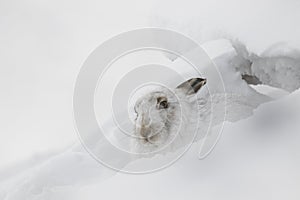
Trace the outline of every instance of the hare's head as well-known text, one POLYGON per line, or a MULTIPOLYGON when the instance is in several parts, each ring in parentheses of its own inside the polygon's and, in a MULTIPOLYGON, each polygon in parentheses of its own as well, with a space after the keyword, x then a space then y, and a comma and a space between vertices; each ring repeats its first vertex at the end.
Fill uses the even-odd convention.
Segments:
POLYGON ((156 146, 160 145, 165 144, 169 137, 173 132, 176 132, 182 116, 181 113, 184 108, 189 102, 189 98, 196 94, 202 86, 206 84, 206 79, 198 78, 193 78, 181 84, 172 91, 165 88, 161 88, 147 94, 141 97, 136 103, 134 108, 136 113, 135 126, 135 133, 137 140, 144 144, 156 146))

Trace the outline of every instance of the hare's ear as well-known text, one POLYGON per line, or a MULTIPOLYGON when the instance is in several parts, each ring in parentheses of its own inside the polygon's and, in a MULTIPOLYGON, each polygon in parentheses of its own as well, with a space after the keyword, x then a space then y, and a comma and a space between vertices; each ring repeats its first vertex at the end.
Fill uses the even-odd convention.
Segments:
POLYGON ((189 95, 194 94, 198 92, 200 88, 206 84, 206 79, 202 78, 194 78, 190 79, 182 83, 178 86, 177 85, 176 89, 180 89, 181 90, 187 95, 189 95))

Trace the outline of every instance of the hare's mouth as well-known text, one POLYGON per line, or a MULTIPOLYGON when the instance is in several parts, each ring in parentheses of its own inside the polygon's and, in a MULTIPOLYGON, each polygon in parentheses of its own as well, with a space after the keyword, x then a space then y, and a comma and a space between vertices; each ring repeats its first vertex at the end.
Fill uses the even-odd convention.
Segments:
POLYGON ((153 136, 151 137, 147 137, 143 138, 144 142, 147 143, 154 144, 153 140, 153 136))
POLYGON ((145 143, 148 143, 153 144, 153 143, 150 138, 144 138, 145 143))
POLYGON ((154 136, 144 137, 143 136, 142 141, 145 143, 147 143, 155 145, 157 143, 155 142, 157 139, 157 135, 152 135, 154 136))

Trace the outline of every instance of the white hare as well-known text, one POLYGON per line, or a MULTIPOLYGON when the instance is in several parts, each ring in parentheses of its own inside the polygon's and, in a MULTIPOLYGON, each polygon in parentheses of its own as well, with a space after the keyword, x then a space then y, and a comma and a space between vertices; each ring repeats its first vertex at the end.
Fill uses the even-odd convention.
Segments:
POLYGON ((196 111, 196 104, 192 103, 195 99, 196 94, 200 89, 200 88, 206 84, 206 79, 202 78, 192 78, 176 87, 173 91, 165 88, 160 88, 145 95, 137 100, 134 108, 136 113, 135 126, 134 132, 136 137, 132 145, 135 151, 149 153, 158 150, 178 147, 178 144, 184 144, 184 140, 190 139, 190 137, 184 134, 192 131, 186 131, 188 127, 185 126, 189 124, 187 121, 192 119, 191 115, 196 111))

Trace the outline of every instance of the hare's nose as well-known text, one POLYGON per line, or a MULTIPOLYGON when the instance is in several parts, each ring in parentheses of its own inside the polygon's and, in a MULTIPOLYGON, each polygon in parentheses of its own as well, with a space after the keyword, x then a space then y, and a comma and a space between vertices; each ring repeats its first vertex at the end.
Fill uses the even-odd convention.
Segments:
POLYGON ((150 125, 151 121, 146 118, 148 117, 142 115, 138 117, 139 119, 137 120, 136 127, 136 131, 143 137, 148 137, 148 136, 150 133, 150 125))
POLYGON ((151 121, 150 117, 145 114, 142 114, 141 119, 141 126, 146 128, 149 127, 149 126, 151 122, 151 121))
POLYGON ((148 129, 142 126, 140 130, 140 135, 145 138, 147 138, 149 134, 148 131, 149 133, 148 129))

